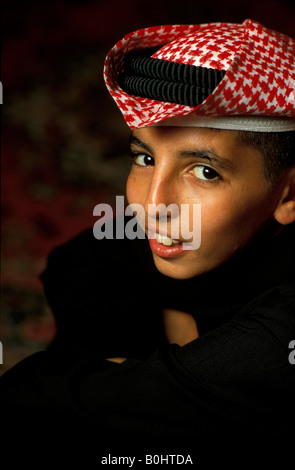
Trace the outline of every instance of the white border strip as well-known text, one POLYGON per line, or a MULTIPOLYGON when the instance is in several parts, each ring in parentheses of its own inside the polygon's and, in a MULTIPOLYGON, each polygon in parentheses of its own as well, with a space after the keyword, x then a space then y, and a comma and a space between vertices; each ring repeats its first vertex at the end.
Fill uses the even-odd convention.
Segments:
POLYGON ((203 127, 230 130, 240 130, 260 132, 278 132, 295 131, 295 119, 289 118, 278 118, 259 116, 231 116, 209 117, 193 115, 189 114, 190 115, 172 117, 155 124, 154 127, 158 126, 185 127, 203 127))

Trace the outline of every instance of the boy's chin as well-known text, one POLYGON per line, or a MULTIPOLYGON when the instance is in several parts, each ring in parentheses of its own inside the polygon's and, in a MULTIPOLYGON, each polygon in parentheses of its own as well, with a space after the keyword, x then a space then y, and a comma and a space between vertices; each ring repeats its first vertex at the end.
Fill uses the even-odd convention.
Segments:
POLYGON ((206 272, 206 269, 202 270, 201 267, 198 267, 197 262, 195 263, 190 262, 184 254, 181 258, 170 258, 168 259, 162 258, 157 255, 153 253, 153 257, 155 265, 158 271, 165 276, 180 280, 190 279, 206 272))

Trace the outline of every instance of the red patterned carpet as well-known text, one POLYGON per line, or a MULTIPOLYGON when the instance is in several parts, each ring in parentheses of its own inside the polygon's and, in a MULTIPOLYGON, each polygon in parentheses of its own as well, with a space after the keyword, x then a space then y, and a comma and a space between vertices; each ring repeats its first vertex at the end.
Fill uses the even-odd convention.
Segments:
POLYGON ((1 249, 2 256, 1 275, 2 298, 1 309, 1 336, 4 363, 1 367, 1 373, 32 352, 45 348, 54 335, 55 327, 51 313, 46 303, 38 276, 45 267, 48 254, 53 247, 65 241, 94 223, 93 207, 100 202, 113 203, 116 194, 123 194, 128 162, 127 152, 128 132, 117 109, 105 90, 102 75, 104 57, 111 46, 129 31, 154 24, 207 22, 214 21, 241 21, 249 17, 289 34, 294 34, 295 10, 293 0, 278 1, 274 0, 237 2, 232 0, 221 2, 216 0, 196 6, 196 1, 187 0, 185 10, 178 1, 166 0, 161 1, 113 0, 92 1, 46 0, 42 2, 30 0, 15 7, 14 2, 7 3, 3 10, 3 47, 2 78, 4 103, 2 107, 2 155, 1 200, 2 204, 1 249))

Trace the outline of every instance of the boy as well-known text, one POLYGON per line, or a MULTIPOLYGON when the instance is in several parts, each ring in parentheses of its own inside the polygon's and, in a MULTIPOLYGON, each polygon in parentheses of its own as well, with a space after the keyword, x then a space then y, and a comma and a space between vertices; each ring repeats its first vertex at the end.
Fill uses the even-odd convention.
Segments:
POLYGON ((107 449, 158 454, 186 452, 192 459, 227 463, 233 458, 252 458, 259 448, 262 461, 275 455, 267 453, 269 443, 280 450, 275 456, 282 460, 287 452, 294 418, 295 368, 288 360, 288 346, 295 337, 294 263, 295 165, 294 41, 247 19, 242 25, 224 24, 156 27, 138 31, 123 38, 108 54, 105 69, 106 83, 132 131, 130 141, 132 165, 127 184, 127 202, 143 207, 144 217, 139 222, 148 240, 96 240, 90 231, 52 252, 43 280, 50 305, 55 313, 58 329, 56 340, 47 351, 30 357, 3 376, 1 402, 5 404, 5 421, 10 444, 33 441, 34 446, 77 449, 107 449), (185 243, 193 241, 181 235, 184 228, 194 235, 194 204, 201 204, 201 245, 196 249, 185 249, 185 243), (179 213, 186 204, 188 217, 180 220, 179 213), (19 431, 27 428, 29 420, 31 425, 25 436, 19 431))

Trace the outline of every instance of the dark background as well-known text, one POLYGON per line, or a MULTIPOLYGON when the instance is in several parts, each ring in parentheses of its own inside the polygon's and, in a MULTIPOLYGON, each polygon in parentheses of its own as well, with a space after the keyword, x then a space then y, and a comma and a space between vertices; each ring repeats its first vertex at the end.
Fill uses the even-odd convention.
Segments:
POLYGON ((93 207, 100 202, 114 204, 115 195, 123 194, 128 167, 127 145, 128 141, 128 130, 120 114, 105 88, 102 76, 104 58, 109 49, 126 34, 141 27, 163 24, 220 22, 240 22, 249 18, 294 37, 295 33, 295 0, 238 1, 234 0, 215 1, 131 0, 51 0, 18 2, 11 0, 2 8, 2 78, 4 103, 2 107, 2 152, 1 201, 2 205, 1 250, 2 259, 1 272, 2 297, 1 306, 1 338, 4 348, 4 362, 2 372, 33 352, 44 348, 54 335, 55 325, 46 303, 38 276, 45 266, 48 254, 53 247, 65 241, 94 223, 93 207))

